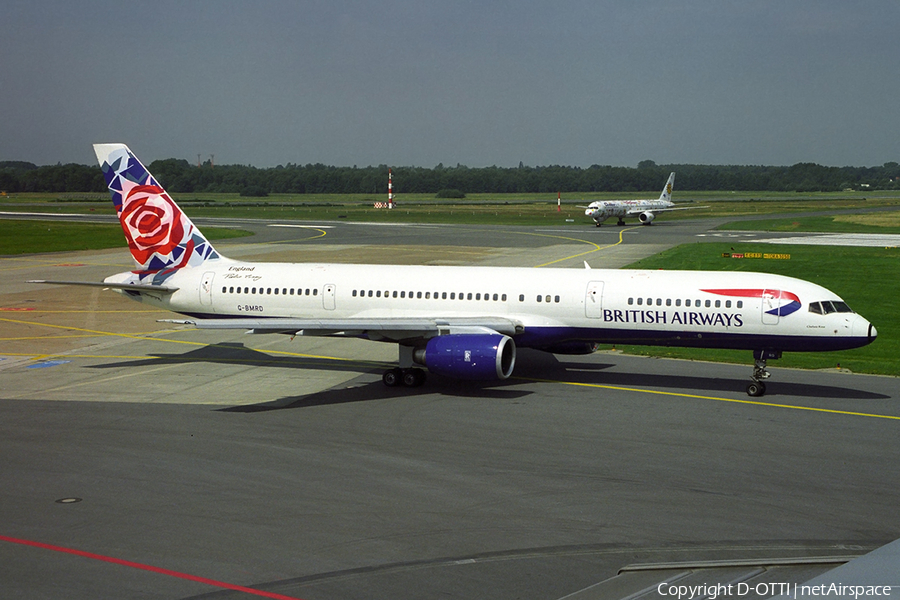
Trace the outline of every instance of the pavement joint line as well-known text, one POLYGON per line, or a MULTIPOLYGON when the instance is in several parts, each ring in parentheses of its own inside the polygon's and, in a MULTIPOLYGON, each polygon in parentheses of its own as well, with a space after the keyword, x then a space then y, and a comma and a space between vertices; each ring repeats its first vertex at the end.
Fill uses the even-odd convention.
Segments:
POLYGON ((900 420, 900 416, 868 413, 804 406, 774 403, 759 401, 709 396, 679 392, 674 392, 600 384, 532 378, 514 377, 520 380, 544 383, 552 383, 564 385, 587 387, 662 395, 750 405, 818 412, 851 416, 855 416, 893 420, 900 420))

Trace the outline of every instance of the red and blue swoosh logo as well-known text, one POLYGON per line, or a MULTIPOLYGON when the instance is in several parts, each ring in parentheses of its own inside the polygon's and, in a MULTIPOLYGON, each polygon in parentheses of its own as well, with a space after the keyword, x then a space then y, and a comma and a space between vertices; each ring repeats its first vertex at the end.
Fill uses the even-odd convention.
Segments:
POLYGON ((798 296, 794 293, 782 290, 770 289, 705 289, 701 291, 718 295, 736 297, 769 299, 772 303, 778 305, 773 308, 764 312, 767 314, 784 317, 789 315, 800 309, 802 305, 798 296))

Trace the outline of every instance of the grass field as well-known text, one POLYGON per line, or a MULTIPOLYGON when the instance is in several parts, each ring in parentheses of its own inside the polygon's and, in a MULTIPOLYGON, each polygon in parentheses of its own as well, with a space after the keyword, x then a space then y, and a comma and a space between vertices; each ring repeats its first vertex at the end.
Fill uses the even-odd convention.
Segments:
POLYGON ((801 217, 786 219, 772 219, 735 221, 724 224, 716 229, 725 230, 742 230, 784 232, 822 232, 845 233, 900 233, 900 211, 891 211, 863 214, 811 217, 801 217))
MULTIPOLYGON (((721 254, 731 252, 732 244, 703 243, 680 246, 633 264, 627 268, 758 271, 782 274, 815 282, 837 293, 855 310, 875 324, 879 334, 876 342, 863 348, 842 352, 785 354, 781 360, 771 362, 770 366, 796 367, 809 369, 832 368, 838 365, 856 372, 900 376, 900 292, 900 249, 787 245, 777 247, 778 253, 790 254, 790 260, 740 259, 723 258, 721 254)), ((752 353, 744 351, 686 349, 628 346, 620 349, 636 354, 752 364, 752 353)), ((739 252, 760 252, 760 245, 743 244, 734 248, 739 252)))
MULTIPOLYGON (((175 194, 175 199, 190 216, 218 216, 296 220, 341 220, 372 222, 561 226, 577 228, 594 226, 578 206, 597 200, 655 198, 658 194, 636 193, 608 193, 564 194, 561 211, 557 211, 555 194, 543 194, 473 194, 463 200, 436 199, 430 194, 400 195, 397 208, 391 210, 374 208, 373 203, 385 201, 384 197, 372 195, 335 195, 331 194, 273 195, 263 198, 248 198, 233 194, 175 194)), ((900 207, 900 192, 878 192, 879 196, 864 196, 851 192, 830 193, 684 192, 680 196, 676 189, 675 200, 681 206, 707 207, 694 210, 676 211, 660 216, 660 220, 753 216, 776 213, 892 206, 900 207)), ((106 194, 19 194, 1 199, 1 210, 37 212, 114 214, 111 204, 106 194)))
MULTIPOLYGON (((116 224, 92 224, 49 221, 15 220, 0 219, 0 255, 10 255, 64 251, 91 250, 119 247, 125 247, 126 242, 121 226, 116 224)), ((204 228, 204 234, 211 240, 240 237, 251 235, 248 231, 220 228, 204 228)))

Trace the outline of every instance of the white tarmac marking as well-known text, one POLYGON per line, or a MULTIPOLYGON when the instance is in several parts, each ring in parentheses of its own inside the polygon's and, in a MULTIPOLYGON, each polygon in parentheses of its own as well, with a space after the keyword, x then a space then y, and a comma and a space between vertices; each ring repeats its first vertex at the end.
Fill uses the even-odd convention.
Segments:
POLYGON ((900 235, 896 234, 815 234, 813 235, 784 238, 777 238, 750 240, 759 243, 782 244, 817 245, 875 247, 900 247, 900 235))

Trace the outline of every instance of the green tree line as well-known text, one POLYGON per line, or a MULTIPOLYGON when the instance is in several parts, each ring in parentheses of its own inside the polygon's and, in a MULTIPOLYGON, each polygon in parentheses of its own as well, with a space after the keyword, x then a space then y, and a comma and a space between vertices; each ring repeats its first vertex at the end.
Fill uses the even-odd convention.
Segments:
MULTIPOLYGON (((673 164, 659 165, 649 160, 640 162, 636 168, 593 165, 587 168, 565 166, 469 167, 462 165, 447 167, 440 164, 433 168, 393 167, 394 193, 436 193, 441 190, 452 189, 467 193, 651 192, 660 190, 670 171, 677 172, 676 189, 702 191, 732 190, 737 191, 838 191, 848 189, 900 189, 900 164, 891 161, 879 167, 828 167, 810 163, 801 163, 791 166, 750 166, 673 164)), ((318 164, 290 164, 267 168, 238 165, 193 165, 183 159, 165 159, 152 162, 148 168, 168 191, 176 194, 213 192, 240 193, 250 188, 274 194, 287 193, 382 194, 386 192, 388 166, 341 167, 318 164)), ((74 164, 41 166, 19 161, 0 162, 0 190, 8 192, 103 192, 106 188, 99 167, 74 164)))

